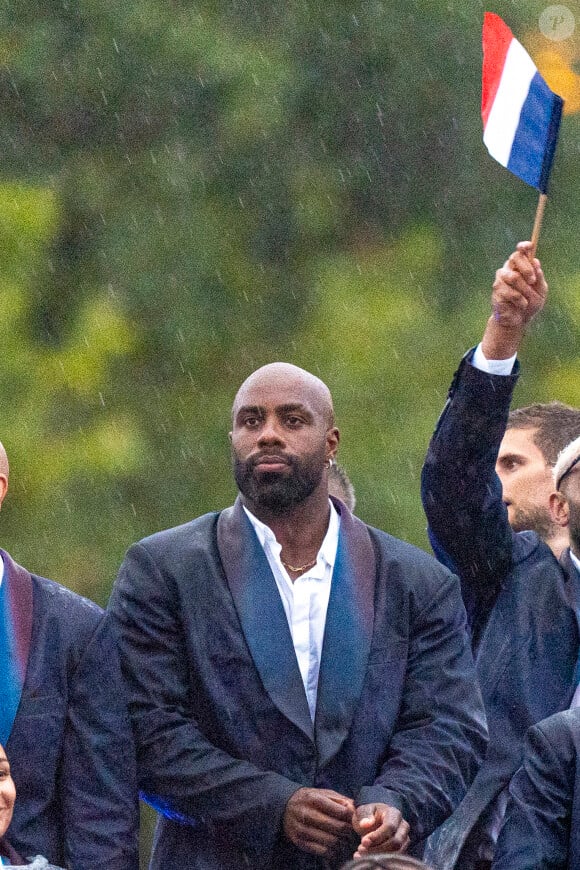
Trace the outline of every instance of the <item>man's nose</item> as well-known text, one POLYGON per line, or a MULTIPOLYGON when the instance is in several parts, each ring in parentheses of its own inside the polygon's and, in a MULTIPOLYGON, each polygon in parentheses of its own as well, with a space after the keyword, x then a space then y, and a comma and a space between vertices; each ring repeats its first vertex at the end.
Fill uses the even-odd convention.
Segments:
POLYGON ((260 431, 259 440, 259 444, 281 444, 284 440, 278 421, 271 419, 266 419, 260 431))

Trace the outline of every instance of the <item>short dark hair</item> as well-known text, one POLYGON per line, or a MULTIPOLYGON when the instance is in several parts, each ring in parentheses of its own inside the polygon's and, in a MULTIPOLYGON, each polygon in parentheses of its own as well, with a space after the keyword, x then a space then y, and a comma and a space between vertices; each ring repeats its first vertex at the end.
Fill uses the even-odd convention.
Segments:
POLYGON ((507 429, 534 429, 533 442, 542 453, 547 464, 553 467, 562 449, 580 435, 580 409, 555 401, 544 404, 538 403, 512 410, 508 418, 507 429))

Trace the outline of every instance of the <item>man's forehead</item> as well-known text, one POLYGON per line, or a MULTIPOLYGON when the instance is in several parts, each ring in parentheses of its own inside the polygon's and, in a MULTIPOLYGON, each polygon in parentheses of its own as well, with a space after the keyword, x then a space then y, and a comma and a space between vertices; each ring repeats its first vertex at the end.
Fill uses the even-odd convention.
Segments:
POLYGON ((310 392, 299 385, 285 383, 279 384, 269 382, 267 383, 255 383, 243 385, 238 392, 234 404, 236 408, 251 406, 277 405, 308 406, 312 403, 312 396, 310 392))
POLYGON ((295 366, 279 363, 263 367, 252 374, 240 387, 234 401, 234 413, 241 407, 252 406, 303 406, 317 410, 327 410, 332 408, 331 394, 325 384, 315 376, 295 366))
POLYGON ((520 454, 530 459, 539 459, 545 462, 545 458, 533 439, 538 429, 529 427, 527 428, 509 428, 505 433, 500 445, 499 457, 508 454, 520 454))

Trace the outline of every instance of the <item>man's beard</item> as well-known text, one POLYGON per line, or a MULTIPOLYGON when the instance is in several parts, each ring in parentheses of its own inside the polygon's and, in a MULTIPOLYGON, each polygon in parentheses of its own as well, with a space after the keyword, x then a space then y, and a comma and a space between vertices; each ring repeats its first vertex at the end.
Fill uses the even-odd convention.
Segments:
POLYGON ((276 514, 282 514, 302 502, 311 495, 321 481, 324 467, 324 451, 319 454, 313 454, 301 460, 294 457, 283 456, 289 467, 286 473, 264 471, 256 473, 255 466, 259 461, 259 457, 249 461, 243 461, 233 454, 233 470, 236 483, 241 493, 252 503, 276 514))
POLYGON ((541 539, 545 541, 553 537, 558 527, 552 520, 549 511, 538 507, 525 509, 513 507, 513 518, 510 524, 513 530, 517 532, 530 530, 535 532, 541 539))

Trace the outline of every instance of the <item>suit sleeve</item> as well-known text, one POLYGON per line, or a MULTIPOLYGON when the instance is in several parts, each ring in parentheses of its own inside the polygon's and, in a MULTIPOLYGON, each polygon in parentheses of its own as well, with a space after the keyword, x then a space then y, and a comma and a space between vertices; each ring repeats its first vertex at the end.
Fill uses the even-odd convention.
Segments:
POLYGON ((137 746, 139 784, 145 799, 164 815, 190 825, 211 827, 215 836, 229 836, 233 827, 237 838, 249 848, 262 852, 272 847, 279 834, 287 800, 301 786, 276 773, 263 770, 216 747, 201 731, 195 718, 184 631, 179 617, 177 599, 171 578, 160 571, 148 550, 138 543, 128 551, 115 585, 109 607, 118 630, 122 665, 129 695, 130 709, 137 746))
POLYGON ((509 571, 512 561, 513 537, 502 496, 501 484, 494 469, 501 441, 505 432, 511 399, 517 376, 490 375, 471 366, 469 353, 463 360, 450 388, 449 396, 430 443, 422 472, 422 499, 429 526, 430 539, 437 559, 460 575, 464 598, 470 617, 509 571))
POLYGON ((410 825, 412 843, 423 839, 447 818, 463 798, 484 756, 487 739, 485 716, 466 630, 465 610, 462 603, 457 579, 430 559, 422 568, 423 578, 419 577, 419 591, 413 603, 407 664, 400 709, 385 761, 379 776, 373 785, 362 789, 357 799, 357 805, 369 802, 382 802, 398 808, 410 825))
POLYGON ((65 849, 69 866, 74 870, 93 870, 97 866, 105 866, 110 870, 138 870, 138 799, 134 747, 116 648, 109 623, 103 617, 86 645, 70 680, 67 719, 63 738, 62 769, 59 786, 62 796, 65 849))
POLYGON ((568 727, 555 727, 557 720, 566 712, 531 728, 527 735, 523 764, 513 777, 509 789, 510 795, 504 822, 498 841, 492 870, 560 870, 569 866, 568 856, 576 762, 576 754, 568 727))

